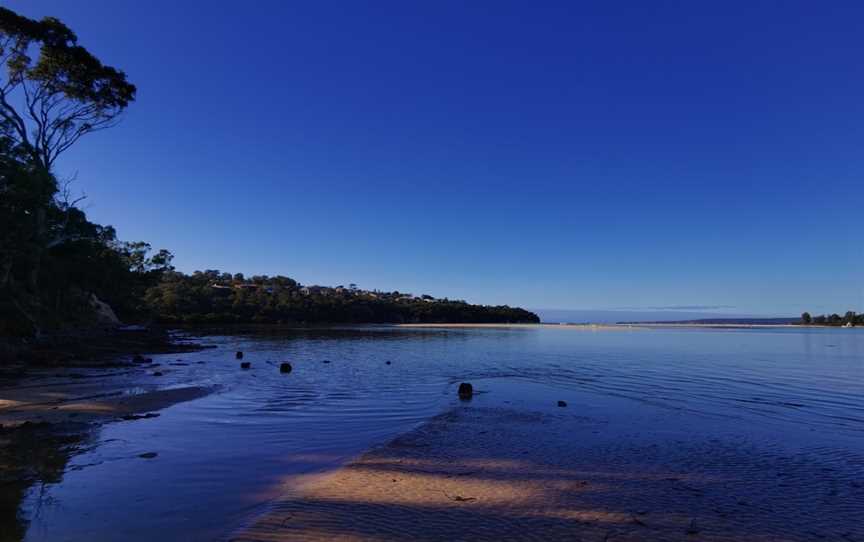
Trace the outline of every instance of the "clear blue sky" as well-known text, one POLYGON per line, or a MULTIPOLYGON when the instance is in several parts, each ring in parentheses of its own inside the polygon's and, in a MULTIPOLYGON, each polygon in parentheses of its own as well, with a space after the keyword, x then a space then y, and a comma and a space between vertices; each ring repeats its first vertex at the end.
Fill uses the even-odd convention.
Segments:
POLYGON ((864 163, 864 4, 857 2, 321 2, 17 1, 3 2, 28 17, 57 16, 102 60, 123 69, 138 87, 138 98, 118 128, 85 138, 58 164, 61 175, 76 172, 92 219, 115 225, 121 237, 173 250, 179 270, 213 269, 250 274, 285 274, 307 284, 348 284, 539 308, 735 307, 725 312, 780 314, 862 308, 864 163))

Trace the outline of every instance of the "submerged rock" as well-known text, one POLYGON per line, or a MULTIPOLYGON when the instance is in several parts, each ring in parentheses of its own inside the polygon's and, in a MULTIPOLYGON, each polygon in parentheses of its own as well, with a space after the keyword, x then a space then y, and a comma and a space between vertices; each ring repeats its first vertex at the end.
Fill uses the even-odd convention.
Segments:
POLYGON ((238 359, 243 359, 244 355, 245 354, 241 351, 237 351, 235 355, 235 358, 238 359))
POLYGON ((157 376, 163 376, 163 373, 159 371, 157 371, 153 373, 153 376, 159 377, 157 376))
POLYGON ((566 401, 560 400, 558 401, 557 402, 557 406, 560 407, 567 407, 567 405, 566 401))
POLYGON ((458 392, 458 396, 462 399, 470 399, 473 395, 473 387, 471 383, 464 382, 459 385, 458 392))
POLYGON ((240 366, 241 366, 241 369, 250 369, 251 367, 251 362, 242 362, 240 366))
POLYGON ((391 365, 391 361, 386 361, 386 363, 385 361, 386 365, 391 365))
POLYGON ((148 453, 143 453, 138 456, 139 458, 150 459, 154 458, 158 456, 158 453, 154 452, 146 452, 148 453))
POLYGON ((290 363, 284 362, 280 364, 280 373, 290 373, 293 369, 292 365, 290 363))

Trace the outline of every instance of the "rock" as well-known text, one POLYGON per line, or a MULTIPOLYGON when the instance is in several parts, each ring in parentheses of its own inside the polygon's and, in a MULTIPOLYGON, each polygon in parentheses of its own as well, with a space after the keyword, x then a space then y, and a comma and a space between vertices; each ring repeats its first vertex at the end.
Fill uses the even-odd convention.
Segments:
POLYGON ((251 367, 251 362, 242 362, 241 365, 241 369, 250 369, 251 367))
POLYGON ((158 453, 154 452, 146 452, 148 453, 143 453, 138 456, 139 458, 150 459, 154 458, 158 456, 158 453))
POLYGON ((689 524, 688 528, 687 528, 686 532, 688 535, 692 535, 697 534, 701 532, 701 528, 700 527, 695 519, 693 519, 689 524))
POLYGON ((243 359, 244 355, 245 354, 241 351, 237 351, 235 355, 235 358, 238 359, 243 359))
POLYGON ((391 365, 391 361, 386 361, 385 364, 387 365, 391 365))
POLYGON ((116 327, 122 324, 111 307, 106 303, 100 300, 95 294, 91 294, 90 299, 90 304, 94 311, 97 321, 101 324, 116 327))
POLYGON ((470 399, 473 395, 473 388, 472 384, 465 382, 460 383, 458 390, 458 396, 462 399, 470 399))
POLYGON ((329 360, 324 360, 322 361, 324 364, 328 364, 332 362, 329 360))
POLYGON ((136 353, 133 357, 132 361, 135 363, 144 363, 147 361, 140 354, 136 353))
POLYGON ((558 401, 557 402, 557 406, 560 407, 566 407, 568 406, 566 402, 567 401, 560 400, 558 401))
POLYGON ((291 364, 286 362, 280 364, 280 373, 290 373, 293 369, 291 364))
POLYGON ((163 376, 163 373, 159 371, 157 371, 153 373, 153 376, 160 377, 158 376, 163 376))

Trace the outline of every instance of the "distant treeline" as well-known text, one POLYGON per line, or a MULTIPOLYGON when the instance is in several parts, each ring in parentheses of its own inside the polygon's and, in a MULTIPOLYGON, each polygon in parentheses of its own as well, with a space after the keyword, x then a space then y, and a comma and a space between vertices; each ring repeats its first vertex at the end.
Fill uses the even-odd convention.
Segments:
POLYGON ((246 279, 242 274, 232 274, 209 270, 189 275, 177 272, 165 272, 160 283, 148 289, 144 297, 144 308, 160 322, 167 323, 394 323, 535 323, 540 321, 537 315, 523 309, 506 306, 473 305, 460 300, 436 299, 429 295, 415 296, 398 292, 363 291, 354 285, 347 287, 303 286, 294 280, 283 276, 254 276, 246 279))
POLYGON ((850 325, 851 326, 864 325, 864 314, 858 314, 853 311, 848 311, 842 316, 835 313, 828 315, 811 316, 810 312, 804 312, 801 316, 800 323, 803 325, 817 325, 840 326, 850 325))

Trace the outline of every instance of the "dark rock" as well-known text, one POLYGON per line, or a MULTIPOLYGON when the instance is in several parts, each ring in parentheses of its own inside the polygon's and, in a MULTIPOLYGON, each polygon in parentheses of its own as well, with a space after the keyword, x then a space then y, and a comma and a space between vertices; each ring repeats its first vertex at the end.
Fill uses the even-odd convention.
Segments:
POLYGON ((328 364, 332 362, 329 360, 324 360, 322 361, 324 364, 328 364))
POLYGON ((251 367, 251 362, 242 362, 241 365, 241 369, 250 369, 251 367))
POLYGON ((386 363, 385 361, 386 365, 391 365, 391 361, 386 361, 386 363))
POLYGON ((293 369, 291 364, 286 362, 280 364, 280 373, 290 373, 293 369))
POLYGON ((235 355, 235 358, 238 359, 243 359, 244 355, 245 354, 241 351, 237 351, 235 355))
POLYGON ((460 383, 458 390, 458 396, 462 399, 470 399, 473 395, 473 388, 472 384, 465 382, 460 383))
POLYGON ((557 401, 557 406, 560 407, 567 407, 567 403, 565 401, 561 400, 557 401))
POLYGON ((146 360, 141 355, 136 353, 131 360, 135 363, 144 363, 146 360))
POLYGON ((146 452, 148 453, 143 453, 138 456, 139 458, 150 459, 154 458, 158 456, 158 453, 154 452, 146 452))
POLYGON ((158 376, 163 376, 163 373, 159 371, 157 371, 153 373, 153 376, 160 377, 158 376))
POLYGON ((687 535, 692 535, 697 534, 701 532, 701 528, 695 519, 692 519, 686 530, 687 535))

